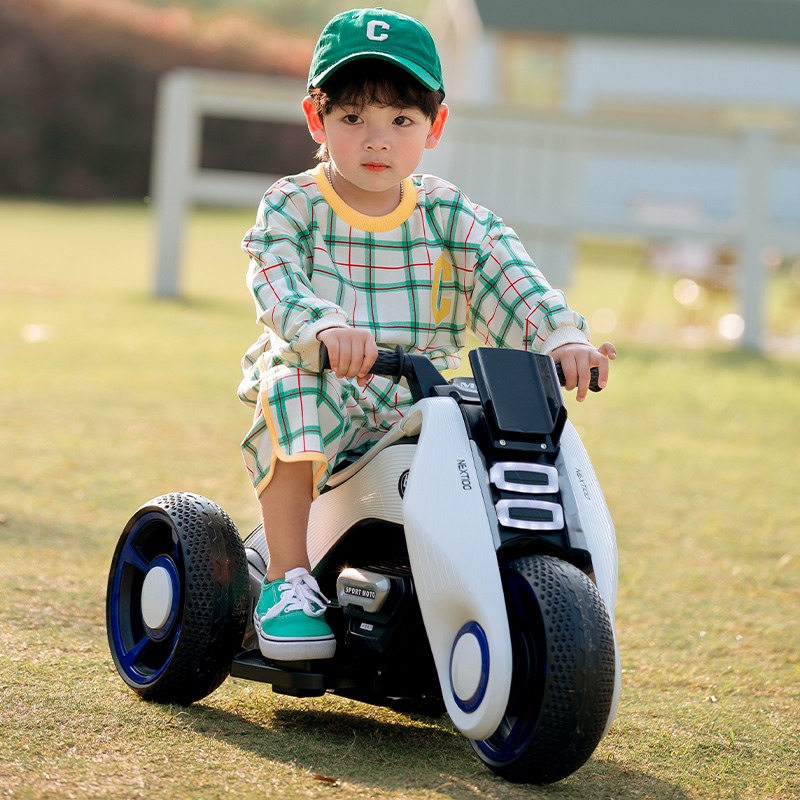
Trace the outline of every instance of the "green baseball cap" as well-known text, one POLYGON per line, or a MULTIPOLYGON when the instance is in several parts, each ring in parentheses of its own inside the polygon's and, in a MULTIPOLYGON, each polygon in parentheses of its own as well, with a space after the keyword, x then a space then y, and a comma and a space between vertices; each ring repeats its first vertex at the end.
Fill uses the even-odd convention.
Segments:
POLYGON ((335 16, 322 31, 313 55, 308 82, 308 89, 320 86, 334 71, 348 63, 362 58, 378 58, 395 64, 407 71, 428 89, 444 91, 440 61, 435 44, 427 28, 419 21, 411 17, 378 7, 351 10, 335 16))

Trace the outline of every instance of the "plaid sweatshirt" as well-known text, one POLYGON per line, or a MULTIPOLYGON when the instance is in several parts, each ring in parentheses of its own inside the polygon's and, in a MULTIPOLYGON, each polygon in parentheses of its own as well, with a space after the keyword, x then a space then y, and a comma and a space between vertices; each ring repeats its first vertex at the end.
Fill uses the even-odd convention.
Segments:
POLYGON ((247 283, 255 301, 257 319, 265 325, 265 332, 245 354, 239 394, 244 402, 256 404, 261 377, 270 365, 281 362, 313 371, 318 370, 319 344, 315 335, 326 328, 350 326, 370 329, 380 347, 402 346, 408 352, 425 353, 439 369, 458 367, 468 327, 486 344, 547 352, 563 344, 589 341, 586 320, 567 306, 563 293, 551 287, 529 256, 515 233, 490 211, 472 203, 456 186, 431 175, 414 175, 404 181, 402 199, 393 213, 380 217, 365 216, 348 206, 332 189, 320 164, 315 169, 277 181, 267 192, 260 205, 255 226, 245 236, 242 246, 250 258, 247 283))

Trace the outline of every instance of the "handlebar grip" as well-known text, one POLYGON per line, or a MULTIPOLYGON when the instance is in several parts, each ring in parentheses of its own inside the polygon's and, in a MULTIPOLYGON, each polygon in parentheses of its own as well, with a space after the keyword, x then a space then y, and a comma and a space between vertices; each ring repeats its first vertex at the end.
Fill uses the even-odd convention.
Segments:
POLYGON ((330 369, 330 362, 328 350, 324 343, 320 343, 319 352, 319 368, 320 372, 330 369))
MULTIPOLYGON (((591 369, 591 375, 589 387, 590 391, 595 392, 601 391, 601 387, 598 385, 599 375, 599 370, 596 366, 591 369)), ((560 363, 556 363, 555 366, 559 382, 561 386, 565 386, 565 378, 562 367, 560 363)))
MULTIPOLYGON (((405 373, 405 353, 399 344, 394 350, 379 349, 378 357, 369 371, 372 374, 391 377, 395 383, 398 383, 405 373)), ((320 343, 319 355, 320 371, 330 369, 330 360, 328 350, 324 343, 320 343)))
POLYGON ((395 383, 399 383, 404 373, 404 353, 401 346, 398 345, 394 350, 379 349, 378 356, 370 371, 376 375, 392 377, 395 383))

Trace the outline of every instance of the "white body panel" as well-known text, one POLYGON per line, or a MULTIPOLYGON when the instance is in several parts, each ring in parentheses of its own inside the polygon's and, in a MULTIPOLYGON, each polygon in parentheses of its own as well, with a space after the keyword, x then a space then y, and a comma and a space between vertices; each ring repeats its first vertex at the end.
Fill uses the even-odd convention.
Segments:
POLYGON ((506 712, 512 672, 512 651, 503 592, 496 558, 493 531, 481 486, 489 482, 482 460, 474 455, 459 407, 451 398, 429 398, 416 404, 402 424, 409 433, 422 428, 403 503, 406 538, 421 611, 437 669, 446 707, 456 727, 470 739, 486 739, 494 733, 506 712), (478 643, 485 633, 486 652, 482 655, 478 643), (468 633, 459 637, 467 625, 479 635, 468 633))
MULTIPOLYGON (((457 728, 470 739, 486 739, 495 732, 507 708, 512 672, 512 653, 505 603, 496 555, 499 537, 489 490, 489 478, 481 454, 468 437, 460 410, 452 398, 428 398, 416 404, 405 419, 360 461, 331 477, 332 490, 319 496, 312 505, 308 533, 308 550, 312 570, 354 525, 370 518, 403 525, 420 606, 447 710, 457 728), (484 649, 468 629, 476 624, 485 636, 484 649), (404 496, 400 491, 401 476, 410 470, 404 496), (419 443, 404 443, 403 438, 420 435, 419 443)), ((613 523, 590 459, 573 425, 567 420, 556 464, 565 520, 572 544, 591 553, 596 584, 610 616, 615 639, 616 672, 614 694, 606 729, 610 728, 619 702, 621 678, 614 620, 618 575, 616 538, 613 523)))
POLYGON ((383 448, 358 469, 342 484, 333 491, 323 493, 312 504, 308 530, 308 553, 312 569, 348 530, 359 522, 368 519, 377 519, 403 525, 402 499, 398 485, 402 473, 410 468, 417 445, 408 443, 383 448))
POLYGON ((583 444, 573 426, 568 420, 561 437, 560 452, 557 462, 559 473, 559 484, 567 527, 572 545, 585 548, 591 554, 596 584, 610 617, 615 643, 615 686, 611 709, 606 727, 606 733, 613 721, 619 701, 621 686, 620 656, 616 638, 615 619, 615 609, 618 580, 617 546, 614 525, 596 475, 583 444))

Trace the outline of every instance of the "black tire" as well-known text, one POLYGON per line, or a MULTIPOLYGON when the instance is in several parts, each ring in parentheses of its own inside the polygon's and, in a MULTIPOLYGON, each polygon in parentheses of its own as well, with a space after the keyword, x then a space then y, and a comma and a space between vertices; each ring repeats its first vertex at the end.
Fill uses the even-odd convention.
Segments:
POLYGON ((232 659, 242 640, 250 607, 248 572, 244 547, 234 523, 220 507, 198 494, 174 493, 155 498, 135 512, 121 535, 111 564, 106 599, 107 634, 112 657, 122 679, 144 699, 159 702, 187 705, 213 692, 228 676, 232 659))
POLYGON ((497 731, 489 739, 471 742, 479 758, 494 772, 509 781, 540 784, 558 781, 573 773, 589 759, 603 735, 611 708, 615 678, 615 650, 612 626, 604 604, 593 582, 577 568, 559 559, 545 556, 531 556, 518 559, 507 566, 502 575, 513 648, 513 672, 511 694, 506 714, 497 731))

